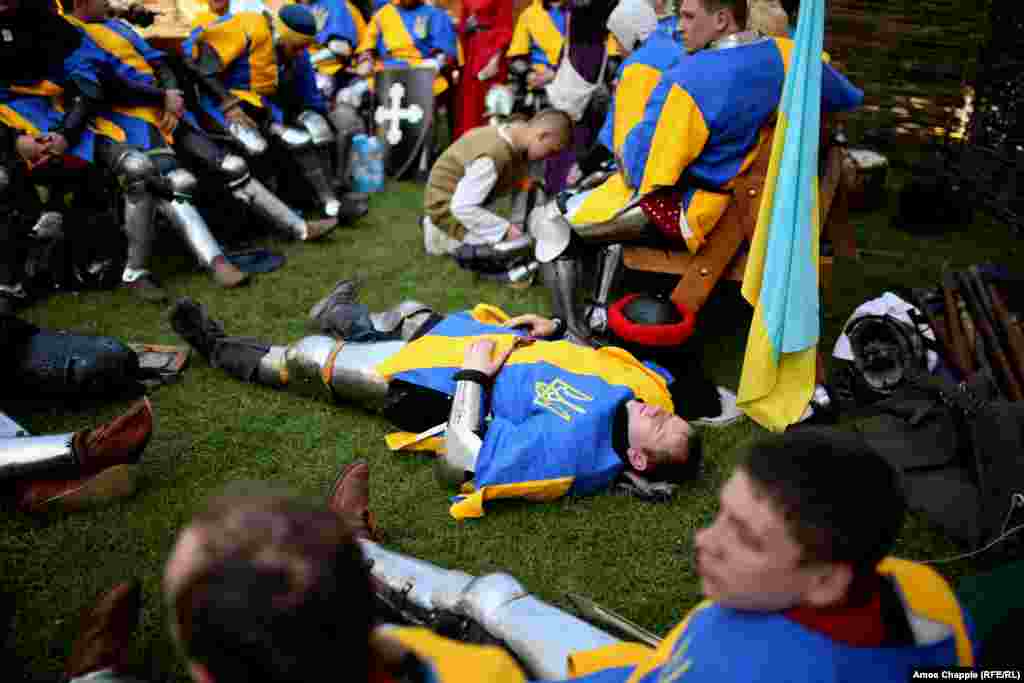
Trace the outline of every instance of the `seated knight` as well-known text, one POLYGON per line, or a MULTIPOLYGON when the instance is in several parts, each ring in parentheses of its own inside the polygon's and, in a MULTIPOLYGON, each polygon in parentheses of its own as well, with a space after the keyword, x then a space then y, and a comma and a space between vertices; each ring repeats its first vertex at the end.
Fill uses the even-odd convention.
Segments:
MULTIPOLYGON (((768 38, 746 29, 747 3, 743 0, 683 0, 680 7, 680 25, 688 55, 661 76, 642 109, 631 109, 628 118, 617 97, 612 139, 618 170, 594 190, 563 195, 530 218, 530 229, 537 242, 536 252, 546 284, 551 290, 555 314, 563 318, 578 335, 589 335, 589 326, 579 319, 573 296, 577 275, 580 243, 621 242, 648 237, 651 223, 677 248, 698 252, 731 202, 729 190, 734 179, 749 167, 762 145, 771 143, 767 135, 778 108, 793 43, 787 38, 768 38)), ((824 64, 822 80, 822 107, 829 112, 848 110, 858 106, 864 94, 828 64, 824 64)))
POLYGON ((277 14, 246 12, 226 15, 201 30, 192 43, 191 54, 185 55, 186 65, 199 80, 201 123, 213 134, 230 136, 247 157, 259 160, 273 144, 274 151, 297 164, 302 176, 313 190, 324 214, 330 219, 348 219, 365 212, 365 207, 342 203, 336 195, 325 159, 331 157, 338 138, 328 120, 327 102, 316 86, 315 75, 307 50, 315 40, 317 21, 309 10, 299 5, 285 5, 277 14))
POLYGON ((368 24, 361 43, 357 49, 358 72, 365 77, 384 68, 403 67, 432 67, 438 72, 433 88, 435 97, 447 92, 449 83, 442 73, 458 64, 459 58, 457 36, 454 25, 449 15, 443 10, 424 3, 423 0, 400 0, 384 5, 376 12, 368 24))
MULTIPOLYGON (((74 14, 69 20, 83 28, 101 51, 92 55, 111 77, 126 104, 118 104, 107 116, 131 134, 131 140, 164 166, 174 159, 165 149, 169 147, 200 168, 203 174, 228 188, 234 198, 251 207, 274 227, 287 236, 300 239, 307 236, 308 230, 302 217, 286 205, 252 175, 244 158, 228 151, 209 137, 192 113, 184 108, 183 90, 164 53, 153 48, 123 20, 106 20, 107 0, 74 3, 74 14)), ((224 258, 219 247, 202 224, 202 216, 180 202, 168 205, 168 216, 184 235, 202 263, 217 274, 225 273, 224 258)), ((190 172, 182 168, 175 168, 175 190, 178 200, 189 198, 197 182, 190 172)), ((244 279, 244 274, 239 272, 234 279, 244 279)))
POLYGON ((673 412, 684 409, 687 388, 674 381, 667 371, 617 348, 593 349, 564 336, 564 325, 534 315, 511 318, 495 307, 481 304, 472 310, 441 317, 421 303, 406 301, 391 310, 373 314, 355 302, 355 284, 345 280, 310 312, 319 327, 343 339, 322 335, 306 337, 286 346, 230 335, 197 304, 183 298, 171 313, 171 326, 213 365, 244 381, 314 393, 332 400, 356 402, 377 411, 408 434, 389 436, 392 449, 445 451, 435 462, 439 476, 462 491, 449 512, 457 519, 483 516, 485 501, 516 497, 548 502, 565 495, 590 495, 622 482, 623 487, 646 497, 671 496, 675 483, 696 476, 700 461, 699 436, 691 423, 673 412), (447 422, 444 441, 421 433, 447 422))
POLYGON ((528 5, 519 16, 515 26, 512 41, 506 54, 509 64, 509 76, 531 91, 541 91, 554 77, 564 41, 568 13, 563 0, 536 0, 528 5))
POLYGON ((146 300, 161 301, 165 295, 148 270, 155 235, 154 211, 159 211, 176 228, 223 287, 244 283, 245 276, 225 260, 221 250, 190 202, 191 175, 178 167, 169 150, 161 155, 160 167, 144 152, 167 147, 167 135, 158 125, 180 113, 163 106, 172 102, 171 89, 149 88, 160 97, 161 107, 139 106, 134 93, 123 88, 113 57, 97 44, 81 22, 73 17, 62 18, 48 9, 37 12, 10 2, 15 7, 5 14, 6 31, 19 38, 8 44, 18 62, 35 61, 38 65, 7 81, 10 87, 0 87, 1 115, 8 126, 43 143, 22 147, 31 157, 24 160, 32 166, 63 163, 65 154, 112 171, 122 185, 124 208, 123 230, 129 243, 122 285, 146 300), (54 40, 32 40, 40 34, 52 36, 54 40))

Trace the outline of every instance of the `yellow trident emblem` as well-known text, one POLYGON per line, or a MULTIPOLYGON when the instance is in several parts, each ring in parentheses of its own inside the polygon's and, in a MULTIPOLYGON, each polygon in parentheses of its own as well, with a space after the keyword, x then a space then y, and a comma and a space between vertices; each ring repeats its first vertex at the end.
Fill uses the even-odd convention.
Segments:
POLYGON ((586 414, 585 409, 573 403, 572 399, 579 402, 593 401, 593 397, 575 388, 561 379, 556 379, 549 383, 543 382, 535 382, 535 397, 534 404, 549 410, 567 422, 571 421, 573 414, 586 414))

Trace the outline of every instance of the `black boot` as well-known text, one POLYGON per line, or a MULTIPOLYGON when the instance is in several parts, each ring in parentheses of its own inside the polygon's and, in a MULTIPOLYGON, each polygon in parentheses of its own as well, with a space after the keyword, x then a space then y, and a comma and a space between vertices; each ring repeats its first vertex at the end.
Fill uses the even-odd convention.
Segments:
POLYGON ((211 363, 218 340, 226 336, 222 323, 210 317, 205 307, 188 298, 183 298, 178 300, 170 312, 169 319, 172 329, 209 362, 211 363))

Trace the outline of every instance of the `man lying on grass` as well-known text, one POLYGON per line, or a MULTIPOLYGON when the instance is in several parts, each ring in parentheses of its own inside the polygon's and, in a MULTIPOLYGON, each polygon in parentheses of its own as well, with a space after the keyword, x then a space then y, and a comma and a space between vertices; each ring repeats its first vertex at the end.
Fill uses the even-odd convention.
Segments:
POLYGON ((310 312, 313 318, 340 338, 310 335, 285 347, 230 335, 195 302, 181 299, 171 313, 171 326, 213 365, 240 379, 276 387, 309 388, 331 399, 355 401, 379 412, 400 428, 416 434, 447 422, 444 441, 411 434, 389 436, 391 447, 446 451, 437 461, 438 473, 461 489, 450 511, 454 518, 481 517, 485 500, 519 497, 539 501, 594 493, 620 482, 629 490, 649 498, 667 497, 678 483, 694 477, 700 467, 700 441, 690 423, 674 412, 680 390, 666 371, 617 348, 592 349, 564 338, 565 325, 533 314, 511 318, 498 308, 482 304, 467 312, 441 316, 422 304, 407 301, 387 312, 371 314, 355 301, 355 283, 345 280, 310 312))

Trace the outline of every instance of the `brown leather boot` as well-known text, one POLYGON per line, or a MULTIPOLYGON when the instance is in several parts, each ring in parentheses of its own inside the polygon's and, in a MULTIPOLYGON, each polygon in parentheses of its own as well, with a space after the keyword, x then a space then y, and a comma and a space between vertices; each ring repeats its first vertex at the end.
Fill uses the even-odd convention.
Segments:
POLYGON ((249 275, 239 269, 231 263, 223 256, 217 256, 212 263, 211 273, 214 280, 223 288, 233 288, 246 284, 249 280, 249 275))
POLYGON ((349 523, 355 537, 379 541, 380 537, 375 516, 369 509, 369 466, 365 460, 358 460, 343 467, 335 482, 328 500, 328 508, 349 523))
POLYGON ((65 676, 70 679, 100 670, 110 669, 117 673, 123 673, 126 667, 132 633, 137 625, 141 603, 141 583, 135 579, 118 585, 100 597, 94 605, 83 613, 80 623, 79 635, 73 646, 71 655, 66 663, 65 676))
POLYGON ((94 475, 82 478, 53 480, 47 479, 30 480, 18 483, 15 488, 16 505, 19 510, 29 513, 41 513, 53 510, 74 511, 130 496, 137 490, 137 481, 139 468, 138 464, 120 464, 111 466, 94 475))
POLYGON ((153 410, 148 398, 143 398, 132 405, 127 412, 107 423, 91 430, 87 430, 76 433, 72 441, 72 447, 79 464, 81 477, 88 477, 114 465, 133 464, 138 461, 152 434, 153 426, 153 410))

